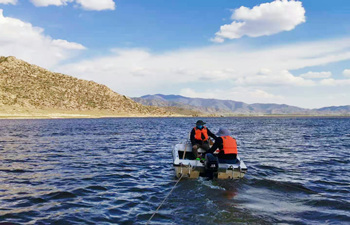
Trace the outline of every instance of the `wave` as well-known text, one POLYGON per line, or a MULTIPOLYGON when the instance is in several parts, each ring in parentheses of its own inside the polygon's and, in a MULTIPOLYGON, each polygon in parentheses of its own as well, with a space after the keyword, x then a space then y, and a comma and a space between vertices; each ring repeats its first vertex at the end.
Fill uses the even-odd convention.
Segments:
POLYGON ((0 169, 1 172, 14 173, 22 173, 31 172, 33 171, 21 169, 0 169))
POLYGON ((321 196, 317 199, 308 199, 304 201, 304 204, 309 205, 315 207, 329 208, 333 210, 337 209, 338 210, 342 210, 348 212, 350 212, 350 202, 342 200, 337 200, 328 198, 321 196))
POLYGON ((50 200, 66 199, 69 198, 74 198, 78 196, 74 194, 75 193, 64 191, 55 191, 57 192, 53 192, 48 194, 42 197, 45 199, 50 200))
POLYGON ((303 184, 299 183, 283 181, 279 181, 268 179, 264 179, 254 178, 252 179, 246 180, 246 183, 250 185, 250 186, 267 188, 268 189, 272 189, 275 191, 294 192, 301 192, 311 194, 317 194, 319 193, 306 187, 303 184))

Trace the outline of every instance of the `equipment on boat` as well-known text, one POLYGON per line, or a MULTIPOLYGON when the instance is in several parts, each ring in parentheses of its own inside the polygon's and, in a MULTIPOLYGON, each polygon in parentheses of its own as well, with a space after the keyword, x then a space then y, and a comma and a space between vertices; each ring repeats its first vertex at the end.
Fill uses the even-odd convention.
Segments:
MULTIPOLYGON (((200 159, 195 156, 192 151, 192 146, 190 142, 186 141, 185 143, 177 144, 174 147, 172 152, 173 158, 173 164, 175 171, 175 175, 178 179, 180 177, 197 178, 200 176, 207 177, 210 179, 214 178, 221 179, 236 179, 243 178, 248 169, 242 159, 240 159, 238 155, 237 158, 238 159, 229 161, 229 163, 220 163, 217 157, 210 153, 205 154, 205 159, 200 159)), ((206 151, 200 148, 199 147, 198 152, 204 154, 206 151)))

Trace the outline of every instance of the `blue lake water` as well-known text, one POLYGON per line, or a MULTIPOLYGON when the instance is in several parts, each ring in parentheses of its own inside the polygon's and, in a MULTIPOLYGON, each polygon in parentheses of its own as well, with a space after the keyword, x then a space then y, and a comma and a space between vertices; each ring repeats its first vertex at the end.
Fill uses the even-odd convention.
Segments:
MULTIPOLYGON (((171 149, 177 143, 186 139, 197 118, 113 118, 107 119, 10 120, 0 120, 0 222, 10 222, 16 224, 145 224, 176 182, 172 165, 171 149)), ((152 220, 151 224, 271 224, 279 223, 298 224, 350 224, 350 118, 202 118, 213 133, 221 127, 226 127, 232 132, 238 143, 240 155, 247 165, 248 171, 244 179, 235 181, 181 180, 167 200, 152 220)))

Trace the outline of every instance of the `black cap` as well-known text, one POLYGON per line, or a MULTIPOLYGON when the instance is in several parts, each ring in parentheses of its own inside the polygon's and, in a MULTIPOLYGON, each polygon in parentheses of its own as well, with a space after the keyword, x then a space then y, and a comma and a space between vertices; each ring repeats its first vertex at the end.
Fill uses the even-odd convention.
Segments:
POLYGON ((201 120, 198 120, 196 123, 196 125, 202 125, 207 124, 201 120))

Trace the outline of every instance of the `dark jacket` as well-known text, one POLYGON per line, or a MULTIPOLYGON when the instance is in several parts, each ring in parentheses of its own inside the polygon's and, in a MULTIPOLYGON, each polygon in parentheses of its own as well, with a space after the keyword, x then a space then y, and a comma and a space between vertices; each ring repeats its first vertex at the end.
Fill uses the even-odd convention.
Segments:
MULTIPOLYGON (((197 144, 203 144, 202 141, 196 140, 195 137, 195 131, 194 127, 191 131, 190 138, 192 145, 197 144)), ((214 139, 217 138, 216 135, 214 135, 207 127, 207 130, 208 136, 214 138, 214 139)))

